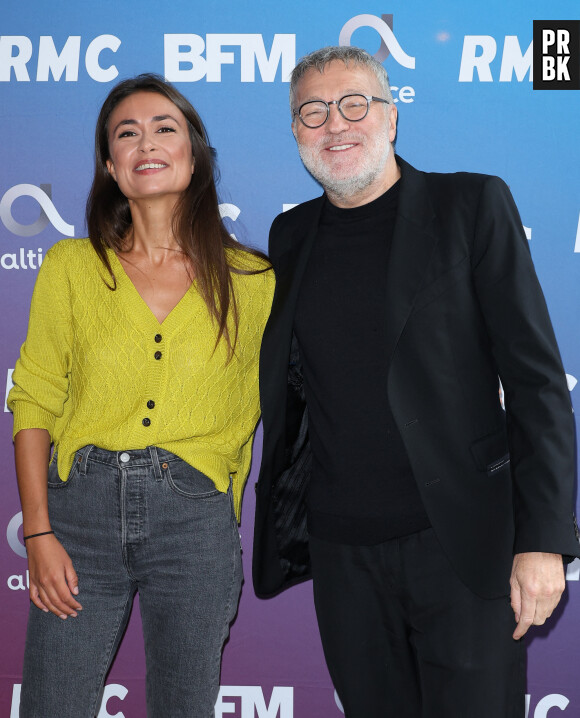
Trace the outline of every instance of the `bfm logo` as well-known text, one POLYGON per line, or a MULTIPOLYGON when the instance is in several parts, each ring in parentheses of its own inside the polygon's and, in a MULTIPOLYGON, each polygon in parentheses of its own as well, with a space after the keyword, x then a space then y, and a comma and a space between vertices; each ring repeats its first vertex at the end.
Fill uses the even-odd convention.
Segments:
POLYGON ((164 34, 164 72, 167 79, 173 82, 195 82, 205 78, 207 82, 222 82, 222 65, 234 65, 236 61, 236 53, 230 48, 239 48, 240 79, 243 83, 256 81, 256 64, 263 82, 274 82, 279 66, 282 82, 288 82, 290 73, 296 64, 295 34, 275 34, 268 55, 262 34, 208 34, 204 37, 194 34, 164 34))
MULTIPOLYGON (((266 703, 263 690, 260 686, 221 686, 215 708, 215 718, 275 718, 293 718, 293 687, 273 687, 270 702, 266 703)), ((128 691, 124 686, 117 684, 110 684, 105 686, 100 710, 96 718, 126 718, 124 713, 118 712, 113 715, 108 712, 107 705, 111 698, 122 700, 127 696, 128 691)), ((21 688, 20 684, 14 684, 10 718, 18 718, 21 688)))

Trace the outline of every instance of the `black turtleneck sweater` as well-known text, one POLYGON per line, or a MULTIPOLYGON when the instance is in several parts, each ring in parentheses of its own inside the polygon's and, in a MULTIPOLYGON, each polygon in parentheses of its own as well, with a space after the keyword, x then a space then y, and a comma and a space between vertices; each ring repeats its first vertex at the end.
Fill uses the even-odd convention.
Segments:
POLYGON ((388 313, 386 305, 386 273, 398 202, 398 182, 384 194, 366 205, 349 209, 338 208, 327 200, 323 209, 318 232, 301 285, 294 326, 300 348, 309 416, 309 431, 314 461, 307 503, 309 532, 319 538, 340 543, 370 545, 427 528, 429 523, 419 495, 406 452, 389 406, 387 383, 389 368, 385 356, 385 332, 388 313))

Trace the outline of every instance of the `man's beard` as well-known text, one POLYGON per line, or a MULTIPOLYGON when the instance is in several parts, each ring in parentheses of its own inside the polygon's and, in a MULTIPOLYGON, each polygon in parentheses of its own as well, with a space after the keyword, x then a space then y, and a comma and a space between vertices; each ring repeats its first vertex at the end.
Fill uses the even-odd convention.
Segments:
POLYGON ((386 134, 375 136, 369 144, 367 136, 357 137, 355 133, 349 133, 339 138, 326 136, 320 139, 315 146, 297 143, 300 156, 307 170, 322 186, 327 193, 340 199, 348 199, 367 189, 380 175, 384 169, 391 150, 391 144, 388 137, 388 129, 384 128, 386 134), (364 156, 353 174, 341 177, 339 173, 322 159, 321 148, 330 144, 338 145, 349 144, 356 141, 364 146, 364 156))

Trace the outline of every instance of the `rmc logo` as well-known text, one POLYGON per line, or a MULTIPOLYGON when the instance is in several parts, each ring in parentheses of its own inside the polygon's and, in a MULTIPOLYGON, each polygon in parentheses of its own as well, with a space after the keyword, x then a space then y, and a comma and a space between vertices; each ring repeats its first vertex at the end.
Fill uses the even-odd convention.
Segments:
MULTIPOLYGON (((551 694, 544 697, 538 702, 533 712, 530 711, 531 696, 526 693, 525 700, 525 718, 548 718, 548 714, 552 708, 557 708, 561 711, 566 710, 570 702, 568 698, 560 694, 551 694)), ((341 713, 345 713, 337 693, 335 691, 334 695, 336 704, 341 713)))
MULTIPOLYGON (((475 71, 480 82, 493 82, 491 64, 497 55, 498 44, 493 36, 486 35, 465 35, 459 74, 459 82, 473 82, 475 71)), ((522 52, 518 37, 514 35, 507 35, 504 39, 499 76, 499 82, 511 82, 515 71, 516 79, 521 83, 528 75, 528 80, 532 82, 533 42, 529 44, 525 52, 522 52)))
MULTIPOLYGON (((56 47, 52 36, 41 36, 39 40, 36 67, 36 82, 48 82, 50 75, 57 82, 64 74, 65 82, 77 82, 80 68, 82 36, 69 36, 59 52, 56 47)), ((13 71, 16 81, 30 82, 29 66, 35 48, 31 39, 26 36, 6 36, 0 36, 0 82, 10 82, 13 71)), ((96 37, 88 45, 84 55, 84 64, 88 75, 97 82, 108 82, 116 78, 119 74, 116 66, 112 63, 104 67, 101 61, 101 54, 105 51, 116 52, 121 44, 120 39, 113 35, 104 34, 96 37)))
MULTIPOLYGON (((402 48, 393 31, 393 14, 384 14, 380 17, 368 14, 360 14, 348 20, 340 31, 339 40, 339 46, 350 46, 353 34, 361 28, 370 28, 376 30, 381 39, 380 46, 373 56, 378 62, 383 63, 390 54, 397 63, 403 67, 410 69, 415 69, 415 58, 407 54, 402 48)), ((409 86, 399 87, 391 85, 394 102, 413 103, 415 94, 414 88, 409 86)))

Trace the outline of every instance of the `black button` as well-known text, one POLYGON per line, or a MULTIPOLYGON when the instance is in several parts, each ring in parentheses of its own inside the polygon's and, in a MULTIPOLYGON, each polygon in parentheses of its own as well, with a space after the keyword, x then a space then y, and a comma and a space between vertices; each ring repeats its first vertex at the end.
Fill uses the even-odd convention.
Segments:
POLYGON ((162 335, 158 334, 156 334, 154 338, 154 340, 156 343, 160 343, 162 340, 162 335))
POLYGON ((153 400, 149 400, 148 402, 147 400, 147 408, 152 409, 155 407, 155 403, 153 400))
POLYGON ((158 351, 156 353, 155 351, 154 358, 157 360, 161 359, 162 355, 162 352, 158 351))
POLYGON ((146 427, 150 426, 151 422, 151 420, 147 417, 142 420, 142 424, 146 427))

